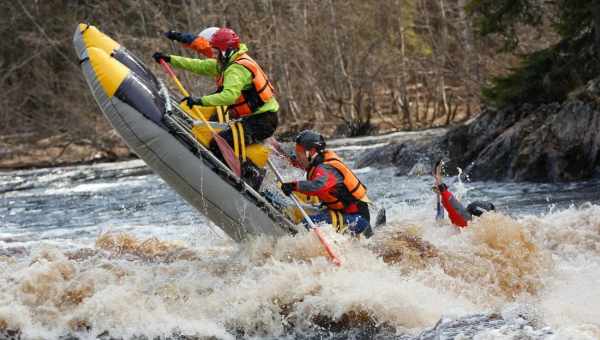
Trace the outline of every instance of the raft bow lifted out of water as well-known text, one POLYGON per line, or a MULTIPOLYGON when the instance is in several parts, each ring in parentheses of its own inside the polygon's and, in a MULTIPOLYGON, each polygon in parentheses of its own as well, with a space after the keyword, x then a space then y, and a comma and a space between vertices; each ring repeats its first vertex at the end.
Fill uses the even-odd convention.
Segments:
POLYGON ((74 46, 80 61, 83 73, 94 97, 107 119, 132 150, 143 160, 166 182, 190 204, 216 224, 237 242, 250 236, 267 235, 281 236, 296 232, 295 226, 286 216, 240 179, 226 166, 211 154, 192 131, 197 128, 197 122, 183 111, 164 86, 140 60, 116 42, 93 26, 80 24, 74 33, 74 46))

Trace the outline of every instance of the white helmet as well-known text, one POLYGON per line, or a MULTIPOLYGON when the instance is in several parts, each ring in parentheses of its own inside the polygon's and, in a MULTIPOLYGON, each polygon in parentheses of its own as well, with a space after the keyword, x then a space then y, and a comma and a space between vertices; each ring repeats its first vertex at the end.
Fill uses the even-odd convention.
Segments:
POLYGON ((198 35, 198 36, 203 38, 207 41, 210 42, 211 39, 215 32, 219 30, 219 28, 217 27, 210 27, 203 29, 198 35))
POLYGON ((204 29, 198 34, 198 38, 196 38, 192 44, 194 49, 200 53, 206 56, 206 57, 213 58, 213 52, 210 43, 210 41, 215 32, 216 32, 220 29, 217 27, 209 27, 204 29))

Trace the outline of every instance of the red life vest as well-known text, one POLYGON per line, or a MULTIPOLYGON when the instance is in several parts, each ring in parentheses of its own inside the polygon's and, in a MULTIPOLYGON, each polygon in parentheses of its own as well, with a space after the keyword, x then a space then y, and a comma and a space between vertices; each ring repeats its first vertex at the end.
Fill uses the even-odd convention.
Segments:
MULTIPOLYGON (((366 197, 367 189, 356 176, 338 157, 333 151, 324 151, 322 155, 324 159, 320 164, 328 164, 337 170, 344 178, 343 182, 344 190, 341 192, 337 192, 339 185, 334 186, 331 190, 317 195, 320 201, 324 203, 330 210, 341 211, 348 208, 349 203, 351 203, 362 200, 366 197)), ((308 169, 307 176, 307 180, 313 180, 315 177, 315 170, 318 164, 308 169)))
MULTIPOLYGON (((269 100, 273 97, 274 88, 262 69, 254 60, 244 53, 239 56, 233 63, 241 65, 250 71, 252 75, 252 87, 247 90, 242 90, 240 97, 238 97, 235 103, 229 106, 229 109, 236 118, 247 116, 254 113, 269 100)), ((217 85, 220 91, 223 89, 223 72, 217 79, 217 85)))

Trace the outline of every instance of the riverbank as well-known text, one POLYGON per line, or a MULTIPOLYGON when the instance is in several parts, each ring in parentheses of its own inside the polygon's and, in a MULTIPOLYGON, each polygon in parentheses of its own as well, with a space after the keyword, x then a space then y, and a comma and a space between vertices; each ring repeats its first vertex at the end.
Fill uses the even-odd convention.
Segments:
POLYGON ((486 108, 474 119, 451 129, 441 137, 413 142, 392 143, 369 150, 359 157, 355 167, 397 167, 397 175, 407 175, 417 167, 429 167, 438 159, 442 158, 446 160, 449 174, 456 174, 457 167, 463 169, 472 180, 479 180, 547 182, 562 182, 586 180, 600 177, 600 77, 571 93, 566 101, 539 105, 527 104, 508 106, 500 109, 486 108))
MULTIPOLYGON (((128 160, 138 158, 127 146, 112 128, 101 126, 93 139, 79 138, 67 133, 50 136, 39 137, 34 135, 16 134, 5 136, 0 136, 0 171, 88 164, 102 162, 111 162, 128 160)), ((417 142, 422 143, 432 138, 441 136, 448 130, 444 128, 435 128, 413 131, 390 132, 390 127, 374 120, 378 127, 374 130, 381 134, 351 138, 337 137, 328 138, 328 145, 335 148, 359 147, 363 150, 391 143, 410 142, 417 142), (364 144, 370 147, 363 148, 364 144)), ((309 127, 297 126, 282 126, 275 137, 282 142, 294 140, 297 131, 309 127)), ((336 135, 336 125, 331 124, 317 129, 327 136, 336 135)))
POLYGON ((0 137, 0 170, 8 170, 51 167, 125 160, 137 158, 128 148, 126 144, 117 136, 108 136, 100 142, 87 139, 74 139, 67 133, 37 139, 32 136, 12 135, 0 137))

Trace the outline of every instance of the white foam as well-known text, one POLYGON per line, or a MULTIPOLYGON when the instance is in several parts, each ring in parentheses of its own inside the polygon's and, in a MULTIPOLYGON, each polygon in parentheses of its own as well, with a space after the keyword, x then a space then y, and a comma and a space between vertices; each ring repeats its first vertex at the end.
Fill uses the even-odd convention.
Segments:
MULTIPOLYGON (((388 226, 377 231, 381 236, 408 235, 418 241, 392 244, 377 239, 354 241, 323 227, 323 231, 343 260, 343 266, 337 269, 327 261, 317 240, 309 234, 275 240, 264 237, 236 245, 219 232, 210 232, 205 219, 194 216, 181 224, 143 223, 115 218, 114 222, 72 229, 60 228, 38 231, 15 225, 0 234, 5 247, 24 246, 32 252, 0 258, 0 320, 23 331, 23 337, 51 339, 75 331, 82 339, 107 329, 112 336, 162 336, 177 333, 234 339, 236 330, 249 336, 284 336, 287 326, 310 332, 312 322, 321 317, 339 321, 353 314, 359 324, 363 317, 415 334, 434 325, 440 317, 456 318, 473 313, 499 312, 514 325, 522 310, 532 315, 538 327, 550 327, 552 339, 596 339, 600 337, 600 293, 600 207, 595 205, 553 211, 542 216, 508 217, 504 212, 477 219, 465 230, 458 230, 446 221, 438 225, 434 219, 435 197, 429 190, 431 180, 394 177, 392 168, 377 173, 370 188, 383 193, 377 200, 387 208, 388 226), (113 249, 99 247, 94 241, 104 232, 123 233, 141 240, 169 241, 173 254, 155 258, 144 255, 143 250, 127 251, 127 243, 113 249), (380 254, 398 252, 398 262, 385 263, 380 254), (74 329, 77 319, 94 330, 89 334, 74 329), (77 293, 83 294, 82 300, 66 304, 60 301, 76 298, 77 293)), ((122 182, 85 184, 69 188, 55 188, 61 195, 74 192, 100 192, 118 185, 142 186, 147 179, 135 177, 122 182)), ((476 339, 510 339, 520 335, 533 337, 541 334, 539 329, 516 329, 508 327, 480 332, 476 339)))

